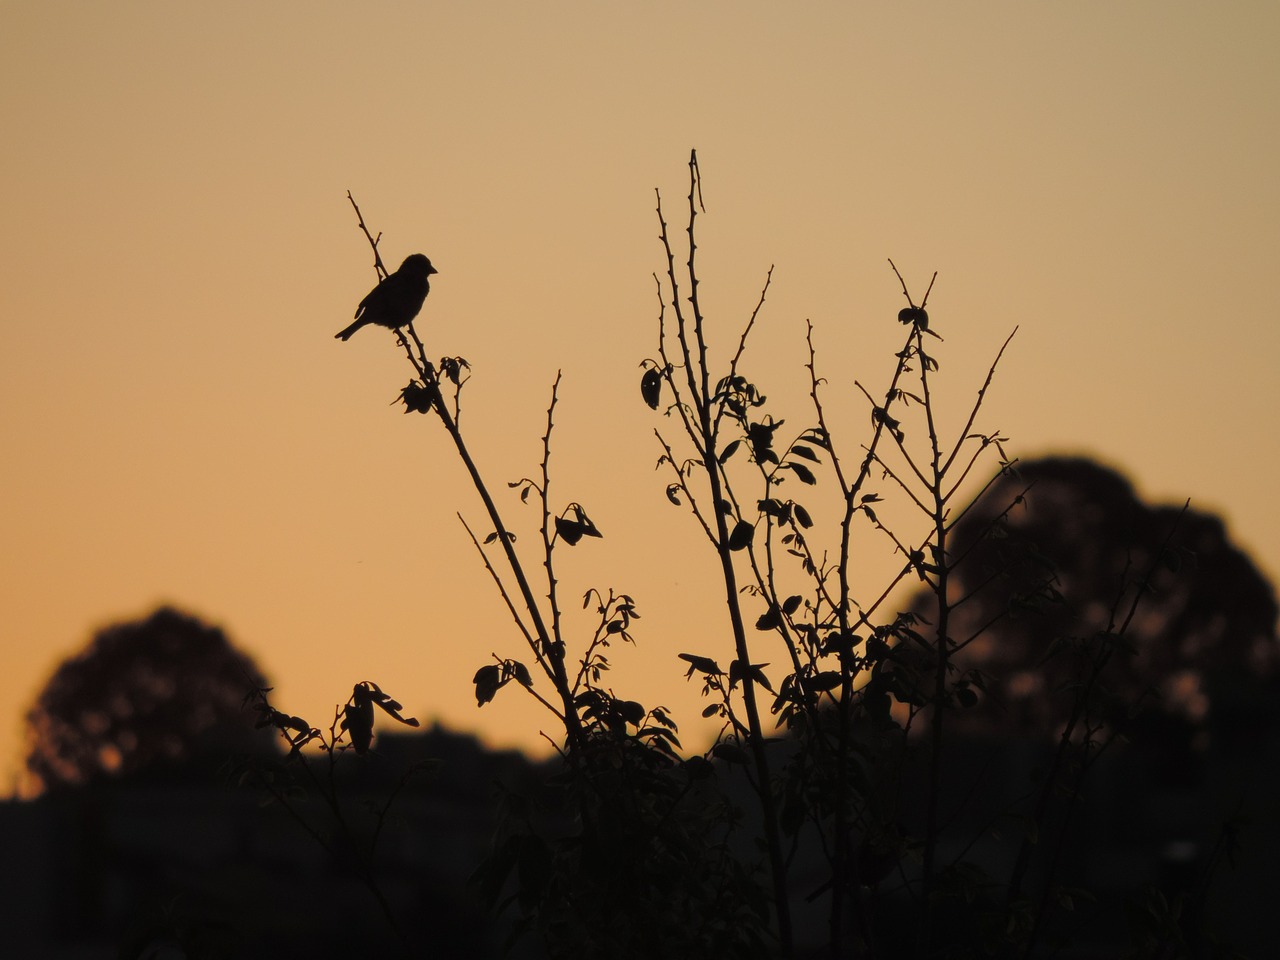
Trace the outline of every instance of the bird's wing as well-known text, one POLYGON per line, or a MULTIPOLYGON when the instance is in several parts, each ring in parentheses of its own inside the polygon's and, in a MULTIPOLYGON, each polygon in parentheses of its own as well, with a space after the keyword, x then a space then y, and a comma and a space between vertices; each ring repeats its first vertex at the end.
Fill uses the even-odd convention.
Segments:
POLYGON ((359 304, 355 312, 354 317, 359 318, 364 311, 379 297, 385 280, 383 280, 364 297, 359 304))

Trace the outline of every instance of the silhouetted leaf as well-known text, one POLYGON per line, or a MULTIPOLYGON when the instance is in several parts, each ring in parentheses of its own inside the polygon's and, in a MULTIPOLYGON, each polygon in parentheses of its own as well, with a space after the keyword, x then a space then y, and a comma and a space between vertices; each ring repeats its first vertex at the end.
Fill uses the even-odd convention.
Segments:
POLYGON ((717 744, 712 749, 712 755, 727 762, 746 765, 749 761, 749 757, 746 751, 738 744, 725 741, 717 744))
POLYGON ((813 450, 807 447, 798 445, 794 445, 791 449, 791 454, 811 461, 818 462, 820 458, 813 450))
POLYGON ((690 677, 695 670, 704 674, 718 676, 724 675, 722 671, 713 659, 696 655, 680 653, 679 658, 691 664, 690 670, 686 673, 686 677, 690 677))
POLYGON ((740 660, 736 660, 731 663, 730 670, 730 685, 731 689, 738 683, 749 677, 756 683, 764 687, 773 693, 773 688, 761 670, 770 664, 766 663, 760 664, 748 664, 740 660))
POLYGON ((341 729, 346 731, 357 753, 362 754, 366 752, 371 744, 373 732, 373 704, 369 700, 356 697, 355 702, 344 705, 341 729))
POLYGON ((788 462, 785 466, 793 471, 802 482, 808 485, 816 484, 816 479, 814 475, 808 468, 801 464, 793 462, 788 462))
POLYGON ((725 464, 732 455, 740 448, 741 440, 735 440, 730 443, 722 450, 717 459, 720 464, 725 464))
POLYGON ((776 422, 751 423, 748 427, 747 438, 751 446, 754 459, 758 463, 778 463, 777 455, 772 450, 774 434, 786 421, 780 420, 776 422))
POLYGON ((790 515, 791 509, 790 504, 775 498, 769 498, 758 501, 757 508, 763 513, 773 517, 780 522, 786 522, 790 515))
POLYGON ((655 707, 651 712, 653 720, 662 725, 672 730, 677 730, 677 725, 670 718, 667 714, 666 709, 662 707, 655 707))
POLYGON ((412 717, 406 718, 401 713, 403 708, 401 704, 382 691, 377 684, 370 681, 366 681, 356 686, 357 693, 355 695, 358 701, 367 700, 377 705, 385 712, 399 722, 414 727, 420 726, 418 720, 412 717))
POLYGON ((807 691, 814 692, 823 692, 838 688, 842 683, 842 675, 837 671, 824 671, 804 679, 803 684, 807 691))
POLYGON ((923 308, 917 307, 908 307, 899 311, 898 316, 899 323, 908 324, 914 324, 924 329, 928 329, 928 314, 923 308))
POLYGON ((829 450, 830 446, 829 441, 824 431, 820 428, 812 428, 799 438, 801 441, 829 450))
POLYGON ((891 416, 885 407, 872 407, 871 416, 873 422, 883 424, 891 430, 896 436, 900 436, 900 425, 899 421, 891 416))
POLYGON ((681 489, 679 484, 673 484, 668 485, 666 489, 666 495, 670 502, 677 506, 682 505, 678 495, 681 489))
POLYGON ((973 689, 966 682, 961 682, 956 685, 954 689, 955 698, 958 704, 961 708, 968 709, 977 705, 979 698, 973 689))
POLYGON ((585 536, 599 538, 603 536, 587 515, 581 505, 573 503, 565 511, 566 515, 572 511, 576 519, 572 520, 565 516, 558 517, 555 522, 557 533, 571 546, 576 544, 585 536))
POLYGON ((782 605, 783 612, 789 616, 798 609, 802 602, 802 597, 799 595, 794 595, 787 598, 782 605))
POLYGON ((395 402, 403 402, 405 406, 405 413, 413 412, 426 413, 431 410, 433 402, 438 391, 433 387, 415 380, 403 388, 395 402))
POLYGON ((764 631, 768 631, 778 628, 782 623, 781 613, 776 606, 771 605, 767 611, 758 618, 755 625, 757 630, 764 631))
POLYGON ((554 522, 556 531, 560 538, 570 546, 576 545, 582 538, 585 532, 583 525, 563 517, 557 517, 554 522))
POLYGON ((501 670, 497 664, 489 664, 479 669, 473 678, 478 706, 482 706, 493 699, 501 685, 501 670))
POLYGON ((793 512, 797 521, 803 528, 808 529, 813 526, 813 521, 807 510, 799 504, 793 504, 793 512))
POLYGON ((833 654, 846 656, 852 652, 853 648, 861 642, 861 638, 856 635, 844 632, 835 632, 825 637, 822 641, 820 648, 823 654, 833 654))
POLYGON ((662 372, 660 368, 654 367, 645 371, 642 376, 641 387, 642 397, 645 403, 652 409, 656 410, 659 405, 662 381, 662 372))
POLYGON ((728 547, 732 551, 738 551, 743 549, 751 543, 754 532, 754 525, 744 520, 738 522, 729 537, 728 547))
POLYGON ((669 757, 678 759, 673 748, 680 748, 680 743, 677 736, 669 730, 652 726, 646 726, 638 729, 637 736, 648 741, 653 746, 661 750, 669 757))
POLYGON ((469 370, 469 363, 463 357, 443 357, 440 362, 440 366, 446 377, 455 385, 461 385, 465 379, 461 373, 465 370, 469 370))

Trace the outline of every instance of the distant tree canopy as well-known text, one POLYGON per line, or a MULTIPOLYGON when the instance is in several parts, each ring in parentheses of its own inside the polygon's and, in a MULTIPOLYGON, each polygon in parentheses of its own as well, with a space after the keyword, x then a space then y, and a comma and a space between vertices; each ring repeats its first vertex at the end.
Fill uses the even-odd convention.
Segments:
POLYGON ((244 706, 246 694, 267 684, 251 658, 234 648, 221 630, 165 606, 143 620, 117 624, 99 631, 84 650, 62 662, 27 715, 28 767, 45 788, 81 785, 102 777, 134 773, 160 761, 176 761, 262 749, 270 738, 254 728, 254 713, 244 706))
POLYGON ((1079 672, 1067 638, 1086 638, 1119 627, 1144 576, 1149 586, 1126 633, 1130 652, 1108 664, 1102 697, 1109 721, 1124 722, 1136 700, 1197 730, 1239 709, 1242 700, 1256 699, 1280 677, 1280 649, 1276 638, 1277 604, 1274 590, 1252 561, 1229 541, 1222 522, 1215 516, 1175 506, 1147 506, 1121 475, 1085 458, 1048 458, 1018 464, 1015 472, 998 478, 956 526, 948 551, 952 559, 963 557, 950 586, 952 601, 972 595, 953 616, 948 633, 960 645, 989 623, 991 627, 958 652, 956 665, 977 668, 986 675, 988 695, 970 718, 1026 728, 1056 729, 1065 717, 1079 672))

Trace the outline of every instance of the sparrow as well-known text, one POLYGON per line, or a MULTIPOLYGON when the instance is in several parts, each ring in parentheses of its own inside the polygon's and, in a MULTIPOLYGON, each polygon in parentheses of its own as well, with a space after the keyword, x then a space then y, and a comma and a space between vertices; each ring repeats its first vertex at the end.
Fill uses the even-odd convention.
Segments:
POLYGON ((355 313, 355 322, 336 334, 335 338, 347 341, 359 328, 372 323, 395 330, 408 324, 419 314, 429 290, 429 276, 438 272, 427 257, 421 254, 412 254, 405 259, 399 269, 382 280, 360 303, 355 313))

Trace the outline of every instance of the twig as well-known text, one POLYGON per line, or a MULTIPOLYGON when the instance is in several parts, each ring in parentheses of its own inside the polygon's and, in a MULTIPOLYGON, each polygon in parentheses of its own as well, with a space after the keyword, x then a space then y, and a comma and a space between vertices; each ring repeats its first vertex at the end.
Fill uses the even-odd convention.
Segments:
POLYGON ((378 246, 381 238, 381 232, 375 238, 370 232, 366 225, 359 207, 349 190, 347 196, 357 216, 359 227, 367 239, 372 249, 374 256, 374 265, 380 281, 387 277, 389 273, 383 264, 378 246))

